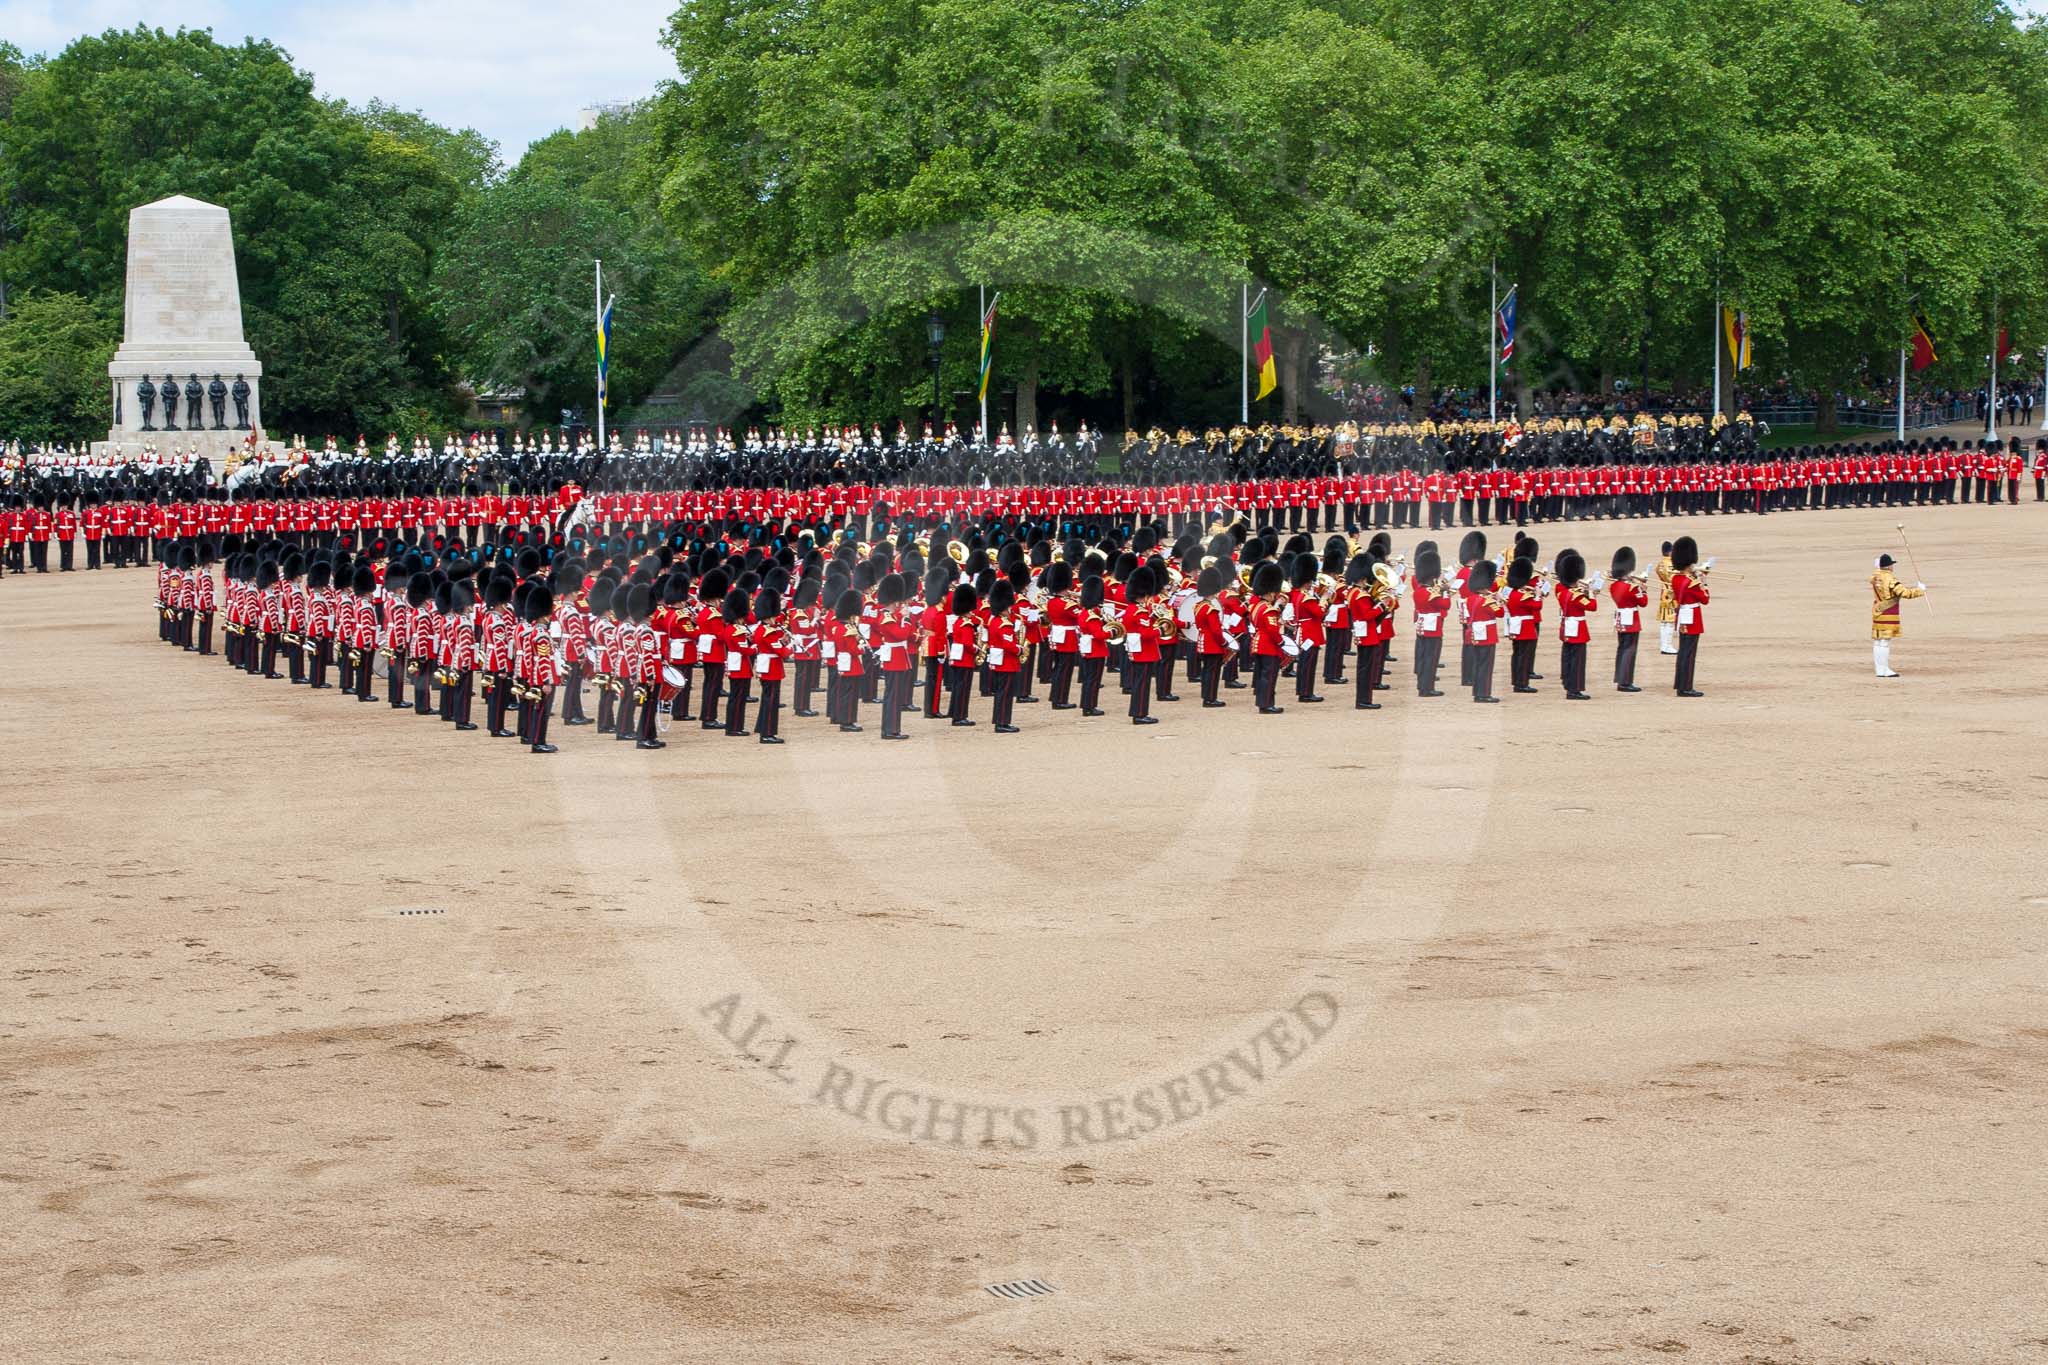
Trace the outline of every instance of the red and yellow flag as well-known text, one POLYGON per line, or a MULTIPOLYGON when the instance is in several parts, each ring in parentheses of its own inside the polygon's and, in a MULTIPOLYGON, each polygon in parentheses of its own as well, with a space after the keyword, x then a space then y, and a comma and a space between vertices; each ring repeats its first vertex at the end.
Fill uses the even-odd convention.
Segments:
POLYGON ((1277 387, 1277 371, 1264 291, 1249 313, 1249 330, 1252 363, 1257 367, 1259 379, 1255 397, 1261 400, 1277 387))

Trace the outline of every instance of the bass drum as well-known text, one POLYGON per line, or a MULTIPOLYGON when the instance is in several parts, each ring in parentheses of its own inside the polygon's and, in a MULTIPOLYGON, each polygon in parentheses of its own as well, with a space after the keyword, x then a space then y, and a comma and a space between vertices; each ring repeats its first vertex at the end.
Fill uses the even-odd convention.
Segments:
POLYGON ((663 667, 661 677, 664 684, 671 688, 680 689, 688 682, 688 675, 684 670, 673 664, 668 664, 663 667))

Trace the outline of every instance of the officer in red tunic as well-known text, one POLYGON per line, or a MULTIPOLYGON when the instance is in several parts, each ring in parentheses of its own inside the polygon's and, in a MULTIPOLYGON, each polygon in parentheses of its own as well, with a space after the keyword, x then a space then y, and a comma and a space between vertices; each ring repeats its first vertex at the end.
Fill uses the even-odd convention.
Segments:
POLYGON ((1154 673, 1160 668, 1171 667, 1162 649, 1164 636, 1156 612, 1161 585, 1153 568, 1148 564, 1134 569, 1126 583, 1127 601, 1122 614, 1127 675, 1130 691, 1129 714, 1134 724, 1158 723, 1149 713, 1154 673))
POLYGON ((524 735, 533 754, 553 754, 558 748, 546 740, 554 691, 560 682, 559 655, 547 629, 554 607, 552 591, 543 580, 530 580, 524 613, 529 631, 522 641, 520 651, 527 703, 523 708, 527 725, 524 735))
POLYGON ((763 587, 757 593, 752 604, 752 614, 755 619, 750 644, 753 656, 751 671, 759 690, 755 730, 761 744, 783 744, 779 732, 780 699, 786 664, 791 648, 790 636, 780 594, 773 587, 763 587))
POLYGON ((1014 709, 1021 666, 1020 653, 1023 647, 1023 632, 1016 591, 1008 579, 1003 577, 991 586, 985 619, 985 658, 994 686, 992 716, 994 733, 1011 734, 1020 732, 1013 722, 1014 709))
POLYGON ((1222 569, 1213 564, 1199 571, 1196 584, 1197 599, 1194 609, 1194 640, 1198 657, 1201 703, 1204 708, 1219 708, 1225 705, 1219 694, 1224 661, 1234 653, 1234 645, 1223 625, 1223 610, 1219 601, 1224 582, 1222 569))
POLYGON ((1531 694, 1537 691, 1531 684, 1541 623, 1542 599, 1537 589, 1535 565, 1527 556, 1519 556, 1509 563, 1505 604, 1507 623, 1506 634, 1511 646, 1511 687, 1516 694, 1531 694))

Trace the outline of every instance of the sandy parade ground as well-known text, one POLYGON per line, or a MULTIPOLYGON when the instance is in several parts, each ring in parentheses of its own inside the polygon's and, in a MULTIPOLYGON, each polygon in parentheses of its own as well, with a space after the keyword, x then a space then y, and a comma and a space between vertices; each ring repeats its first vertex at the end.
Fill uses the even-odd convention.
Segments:
POLYGON ((1719 563, 1696 700, 1678 700, 1649 633, 1637 697, 1613 693, 1605 618, 1592 655, 1593 703, 1565 703, 1548 621, 1539 695, 1483 708, 1451 695, 1414 698, 1405 620, 1386 710, 1356 713, 1346 690, 1277 718, 1180 702, 1153 728, 1024 706, 1015 737, 917 722, 901 746, 787 719, 782 749, 679 728, 660 754, 565 729, 554 757, 329 694, 255 680, 156 641, 149 570, 0 580, 4 972, 0 971, 0 1337, 11 1361, 791 1361, 2048 1361, 2048 1172, 2042 1138, 2048 1086, 2048 777, 2039 565, 2048 513, 2025 504, 1534 527, 1546 558, 1571 543, 1593 564, 1688 530, 1719 563), (1903 517, 1932 597, 1907 604, 1895 682, 1871 677, 1866 578, 1903 517), (984 1287, 1018 1279, 1055 1291, 1013 1301, 984 1287))

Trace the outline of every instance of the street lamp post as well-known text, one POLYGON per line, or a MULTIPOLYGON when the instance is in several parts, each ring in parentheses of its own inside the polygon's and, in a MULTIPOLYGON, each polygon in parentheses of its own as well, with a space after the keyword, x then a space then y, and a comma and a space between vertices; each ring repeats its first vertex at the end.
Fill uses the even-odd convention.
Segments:
POLYGON ((941 400, 940 391, 942 347, 946 333, 944 321, 935 309, 928 316, 927 324, 928 328, 929 355, 933 377, 932 400, 932 419, 935 433, 941 433, 940 404, 941 400))

